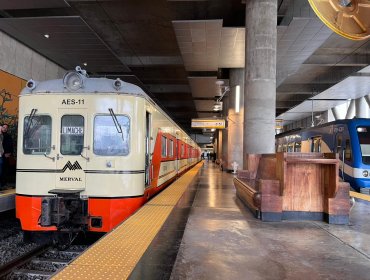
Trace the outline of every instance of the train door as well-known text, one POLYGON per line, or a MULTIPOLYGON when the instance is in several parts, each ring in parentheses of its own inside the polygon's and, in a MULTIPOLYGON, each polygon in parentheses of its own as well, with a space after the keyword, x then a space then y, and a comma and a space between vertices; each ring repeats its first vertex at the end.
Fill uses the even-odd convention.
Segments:
POLYGON ((344 156, 344 152, 345 150, 343 146, 343 137, 342 133, 337 133, 335 137, 335 153, 337 153, 339 157, 340 161, 339 171, 339 175, 340 175, 343 180, 344 178, 344 159, 343 161, 344 156))
POLYGON ((87 122, 87 111, 82 109, 75 110, 67 109, 59 109, 58 114, 59 115, 57 123, 57 131, 59 131, 59 136, 57 140, 56 151, 56 163, 57 167, 56 178, 56 189, 62 189, 85 190, 85 174, 84 170, 86 169, 87 161, 89 161, 87 154, 90 148, 86 131, 88 131, 87 122))
POLYGON ((145 135, 145 139, 146 143, 145 144, 145 186, 148 187, 150 186, 151 182, 151 173, 152 175, 151 168, 152 164, 151 163, 151 157, 150 153, 151 149, 151 138, 152 140, 151 133, 151 114, 148 112, 146 112, 146 120, 145 135))

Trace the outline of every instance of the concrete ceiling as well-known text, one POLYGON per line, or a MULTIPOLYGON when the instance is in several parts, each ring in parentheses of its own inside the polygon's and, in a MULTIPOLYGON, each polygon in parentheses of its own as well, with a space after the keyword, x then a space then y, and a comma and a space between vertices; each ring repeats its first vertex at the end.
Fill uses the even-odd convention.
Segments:
MULTIPOLYGON (((123 1, 115 0, 66 0, 0 0, 0 29, 66 69, 72 69, 77 65, 87 64, 86 68, 90 75, 116 77, 138 84, 186 130, 192 132, 190 126, 191 118, 202 117, 220 116, 211 110, 217 93, 216 80, 221 79, 227 84, 230 69, 244 67, 245 23, 245 6, 241 0, 127 0, 123 1), (49 39, 45 38, 43 34, 50 34, 49 39)), ((289 119, 295 113, 296 118, 305 116, 306 107, 294 107, 315 95, 325 93, 325 101, 314 101, 319 109, 335 104, 326 99, 351 98, 360 94, 369 94, 369 75, 361 75, 357 73, 370 64, 370 40, 357 42, 347 40, 331 32, 314 14, 306 0, 278 0, 277 85, 276 116, 289 119)))

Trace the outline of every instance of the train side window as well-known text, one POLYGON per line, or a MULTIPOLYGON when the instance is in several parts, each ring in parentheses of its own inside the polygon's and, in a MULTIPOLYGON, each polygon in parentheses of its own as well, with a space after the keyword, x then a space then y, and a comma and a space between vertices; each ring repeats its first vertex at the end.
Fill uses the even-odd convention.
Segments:
POLYGON ((301 152, 301 142, 295 142, 294 151, 297 152, 301 152))
POLYGON ((315 152, 321 152, 321 137, 315 137, 317 138, 313 138, 312 141, 312 150, 310 151, 315 152))
POLYGON ((167 139, 166 137, 162 135, 161 140, 161 153, 162 157, 166 157, 167 155, 167 139))
POLYGON ((169 157, 173 157, 174 153, 174 142, 171 138, 170 140, 169 143, 170 141, 169 148, 169 157))
POLYGON ((94 154, 104 156, 125 156, 129 154, 130 140, 130 120, 128 116, 124 115, 115 115, 122 131, 118 131, 113 119, 111 115, 97 115, 94 120, 94 129, 93 150, 94 154))
POLYGON ((182 159, 185 155, 185 149, 184 144, 181 144, 181 157, 182 159))
POLYGON ((64 115, 61 119, 61 131, 60 137, 61 145, 60 150, 61 154, 66 155, 80 155, 83 149, 84 141, 84 117, 80 115, 64 115))
POLYGON ((336 153, 339 153, 341 151, 342 145, 342 135, 338 135, 337 138, 336 149, 336 153))
POLYGON ((288 144, 288 148, 287 152, 294 152, 294 144, 296 143, 290 143, 288 144))
POLYGON ((350 161, 352 160, 352 153, 350 145, 350 140, 348 139, 346 139, 345 144, 345 160, 350 161))
POLYGON ((23 153, 26 154, 45 154, 43 153, 49 154, 51 150, 51 129, 52 121, 50 116, 42 115, 35 115, 31 118, 28 116, 24 118, 23 143, 23 153))

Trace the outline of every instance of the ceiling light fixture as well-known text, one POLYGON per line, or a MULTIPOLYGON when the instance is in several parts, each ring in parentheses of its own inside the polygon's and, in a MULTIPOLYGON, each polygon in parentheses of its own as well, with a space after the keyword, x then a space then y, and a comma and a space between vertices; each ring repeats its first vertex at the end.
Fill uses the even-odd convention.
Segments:
POLYGON ((44 34, 43 36, 48 39, 50 36, 49 34, 44 34))
POLYGON ((85 66, 87 66, 87 63, 85 62, 82 64, 85 66))
POLYGON ((240 85, 238 85, 236 86, 236 90, 235 95, 236 93, 235 100, 235 113, 239 113, 240 111, 240 85))

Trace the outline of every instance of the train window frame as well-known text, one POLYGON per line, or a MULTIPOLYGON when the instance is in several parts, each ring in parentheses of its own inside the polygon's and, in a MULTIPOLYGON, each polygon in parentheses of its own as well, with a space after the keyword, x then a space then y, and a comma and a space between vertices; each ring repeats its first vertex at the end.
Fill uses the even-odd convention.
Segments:
POLYGON ((356 128, 356 132, 357 132, 360 149, 360 153, 362 163, 366 165, 370 165, 370 141, 366 139, 370 139, 369 135, 370 133, 370 126, 359 126, 356 128))
MULTIPOLYGON (((127 143, 128 141, 127 148, 127 153, 120 154, 104 153, 97 153, 96 144, 96 140, 95 142, 96 136, 96 119, 100 117, 106 117, 112 120, 112 116, 109 114, 97 114, 94 116, 93 125, 93 142, 93 154, 97 156, 112 157, 116 157, 129 156, 131 152, 131 134, 132 136, 131 129, 131 125, 132 121, 130 116, 126 114, 116 114, 117 120, 121 117, 123 117, 127 118, 128 122, 128 132, 127 143)), ((115 124, 114 126, 111 126, 116 130, 115 124)))
POLYGON ((185 156, 185 147, 184 143, 181 143, 181 158, 184 158, 185 156))
POLYGON ((345 161, 352 161, 352 152, 350 139, 346 139, 345 142, 345 161))
POLYGON ((315 136, 311 138, 311 152, 321 153, 322 136, 315 136))
POLYGON ((170 143, 169 145, 169 149, 168 156, 172 158, 174 155, 174 143, 173 139, 169 139, 169 143, 170 143))
POLYGON ((161 135, 161 154, 162 158, 166 158, 167 156, 167 137, 165 135, 161 135))
POLYGON ((343 135, 341 134, 337 134, 336 139, 336 153, 339 153, 341 151, 343 142, 343 135))
POLYGON ((301 152, 302 142, 300 141, 298 142, 294 142, 294 152, 301 152))
MULTIPOLYGON (((34 115, 33 119, 39 117, 45 117, 49 118, 50 121, 49 132, 50 145, 48 146, 44 146, 46 147, 45 151, 40 151, 38 152, 34 150, 38 150, 36 149, 26 148, 26 142, 27 143, 25 139, 25 129, 29 126, 25 126, 26 122, 26 118, 28 118, 31 116, 29 115, 24 116, 23 121, 23 128, 22 147, 22 151, 24 155, 42 155, 47 154, 47 155, 51 153, 52 145, 52 137, 53 123, 53 119, 51 115, 47 114, 36 114, 38 115, 34 115), (30 152, 26 152, 26 149, 29 150, 30 150, 30 152)), ((40 150, 42 149, 40 148, 38 149, 40 150)), ((31 126, 30 128, 27 129, 31 129, 31 126)))
MULTIPOLYGON (((59 143, 60 147, 59 148, 61 155, 72 156, 80 156, 84 148, 85 138, 85 118, 83 115, 75 114, 65 114, 61 116, 60 121, 60 139, 59 137, 60 145, 59 143), (66 150, 64 150, 62 149, 63 145, 62 146, 63 140, 64 139, 62 139, 64 135, 69 135, 62 132, 63 124, 63 118, 65 118, 66 117, 81 117, 82 119, 83 126, 82 139, 82 146, 80 143, 80 150, 76 150, 76 152, 74 153, 68 152, 67 154, 66 150)), ((72 150, 67 150, 70 151, 72 150)))

